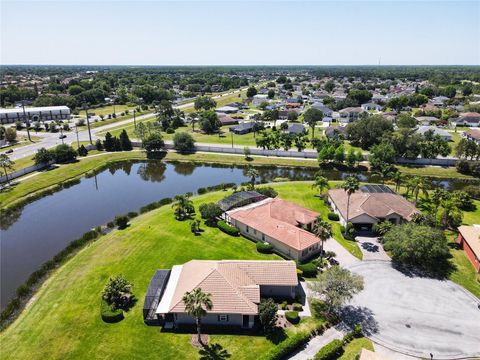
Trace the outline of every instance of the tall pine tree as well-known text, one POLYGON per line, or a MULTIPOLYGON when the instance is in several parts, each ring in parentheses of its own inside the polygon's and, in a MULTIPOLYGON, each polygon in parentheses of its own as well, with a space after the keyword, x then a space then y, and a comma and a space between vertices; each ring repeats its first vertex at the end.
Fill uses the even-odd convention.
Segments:
POLYGON ((121 149, 124 151, 131 151, 132 149, 132 145, 127 133, 125 129, 124 128, 122 132, 121 132, 119 140, 120 140, 121 149))
POLYGON ((103 145, 106 151, 112 152, 110 151, 115 151, 114 146, 115 148, 115 144, 113 136, 108 132, 107 132, 105 136, 105 139, 103 145))

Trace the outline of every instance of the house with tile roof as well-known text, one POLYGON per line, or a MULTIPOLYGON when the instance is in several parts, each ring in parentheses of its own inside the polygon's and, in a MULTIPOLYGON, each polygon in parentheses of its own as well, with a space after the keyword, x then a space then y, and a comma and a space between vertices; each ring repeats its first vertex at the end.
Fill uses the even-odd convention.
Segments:
POLYGON ((464 251, 475 269, 477 273, 480 273, 480 225, 468 226, 463 225, 458 228, 459 233, 456 241, 464 251))
MULTIPOLYGON (((399 224, 411 220, 413 215, 419 212, 414 205, 385 185, 373 185, 364 185, 357 191, 350 196, 349 207, 348 221, 352 223, 355 228, 363 230, 371 230, 372 226, 378 222, 389 221, 395 224, 399 224)), ((345 226, 347 223, 347 211, 348 197, 346 192, 342 189, 332 189, 328 191, 328 199, 333 211, 339 215, 341 224, 345 226)))
POLYGON ((225 215, 226 221, 239 229, 240 233, 246 237, 255 241, 271 244, 276 251, 284 256, 298 261, 302 261, 311 257, 320 251, 320 240, 311 233, 311 231, 320 213, 318 213, 278 198, 268 198, 261 201, 228 211, 225 215))
POLYGON ((199 288, 205 293, 210 293, 213 306, 202 319, 202 324, 232 326, 247 328, 253 327, 255 319, 258 315, 258 307, 261 298, 271 297, 288 298, 293 298, 297 295, 298 281, 295 262, 280 260, 222 260, 218 261, 210 260, 193 260, 181 265, 176 265, 172 267, 169 278, 155 312, 162 319, 166 327, 177 327, 183 324, 195 324, 195 319, 186 312, 184 303, 182 299, 186 292, 199 288))

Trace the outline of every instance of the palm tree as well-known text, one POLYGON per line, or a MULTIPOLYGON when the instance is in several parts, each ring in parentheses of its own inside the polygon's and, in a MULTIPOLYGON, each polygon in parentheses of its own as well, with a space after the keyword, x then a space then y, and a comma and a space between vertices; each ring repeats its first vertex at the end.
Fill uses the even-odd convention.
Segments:
POLYGON ((412 192, 412 194, 415 198, 415 205, 417 204, 418 200, 419 193, 421 192, 426 196, 424 197, 428 198, 428 190, 429 186, 427 181, 422 177, 416 176, 409 180, 409 187, 412 192))
POLYGON ((174 198, 175 201, 172 205, 176 219, 181 220, 185 219, 188 215, 194 212, 194 206, 192 200, 191 202, 190 197, 187 193, 182 195, 176 195, 174 198))
POLYGON ((347 211, 346 218, 345 235, 347 235, 349 219, 349 212, 350 196, 354 193, 359 189, 359 180, 354 176, 348 176, 342 186, 342 187, 347 193, 347 211))
POLYGON ((198 338, 198 342, 203 345, 201 338, 201 317, 206 315, 208 311, 213 308, 213 304, 211 298, 211 294, 202 292, 201 288, 197 288, 192 291, 185 293, 182 299, 186 310, 189 315, 195 317, 197 329, 198 338))
POLYGON ((195 132, 195 124, 197 120, 196 120, 198 116, 199 115, 195 112, 193 113, 192 113, 190 117, 192 126, 192 132, 195 132))
POLYGON ((321 175, 317 174, 315 177, 314 182, 314 184, 312 184, 312 188, 316 187, 317 188, 319 189, 319 195, 321 196, 323 193, 325 189, 329 189, 330 187, 329 183, 327 178, 321 175))
POLYGON ((438 209, 442 201, 446 194, 444 190, 439 188, 435 188, 432 194, 432 199, 434 206, 434 217, 435 225, 437 225, 437 223, 438 209))
POLYGON ((395 171, 392 176, 392 180, 395 184, 395 191, 398 192, 403 181, 404 181, 404 177, 400 171, 395 171))
POLYGON ((15 163, 5 154, 0 154, 0 167, 4 170, 7 182, 9 183, 8 173, 9 169, 10 171, 13 170, 13 166, 15 163))
POLYGON ((324 246, 324 242, 330 238, 332 234, 331 228, 331 224, 327 222, 322 220, 320 216, 319 216, 314 226, 313 233, 314 231, 315 236, 319 238, 321 242, 321 252, 320 257, 322 263, 323 258, 324 246))
POLYGON ((258 171, 255 169, 250 167, 247 171, 246 174, 246 176, 250 177, 250 179, 251 187, 254 188, 255 183, 256 179, 259 175, 258 171))

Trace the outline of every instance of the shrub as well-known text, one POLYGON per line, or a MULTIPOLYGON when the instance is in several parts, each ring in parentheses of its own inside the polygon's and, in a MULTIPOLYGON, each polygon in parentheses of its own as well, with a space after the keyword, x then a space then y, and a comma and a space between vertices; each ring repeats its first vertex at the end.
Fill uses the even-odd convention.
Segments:
POLYGON ((77 155, 77 152, 69 145, 66 144, 57 145, 54 149, 50 150, 54 159, 56 163, 63 163, 75 160, 77 155))
POLYGON ((207 193, 207 189, 203 187, 202 187, 198 189, 197 192, 200 196, 201 195, 207 193))
POLYGON ((130 211, 132 212, 128 212, 127 215, 127 217, 130 219, 134 218, 138 216, 138 213, 136 212, 130 211))
POLYGON ((315 355, 314 360, 330 360, 338 358, 343 352, 343 343, 340 339, 335 339, 320 349, 320 351, 315 355))
POLYGON ((304 264, 297 264, 297 269, 299 269, 303 272, 303 276, 308 277, 315 277, 317 274, 317 268, 315 264, 311 262, 304 264))
POLYGON ((223 212, 221 208, 215 203, 213 201, 209 203, 200 204, 199 209, 202 219, 205 219, 207 224, 211 225, 215 224, 215 219, 221 216, 223 212))
POLYGON ((125 215, 120 215, 115 217, 115 224, 117 225, 118 229, 125 229, 128 223, 128 217, 125 215))
POLYGON ((353 329, 344 336, 343 339, 344 344, 348 343, 354 339, 355 338, 363 337, 362 336, 362 326, 358 324, 356 324, 353 329))
POLYGON ((256 248, 259 253, 268 254, 269 254, 273 252, 273 247, 272 245, 267 243, 257 242, 256 244, 256 248))
POLYGON ((102 299, 101 304, 101 317, 104 322, 109 323, 116 323, 124 319, 123 311, 120 309, 112 310, 111 306, 108 305, 106 301, 102 299))
POLYGON ((271 198, 275 198, 278 194, 278 192, 274 189, 271 187, 258 187, 260 188, 256 188, 255 191, 263 195, 271 198))
POLYGON ((173 128, 170 127, 166 129, 166 133, 168 134, 172 134, 176 132, 175 131, 173 128))
POLYGON ((468 195, 477 200, 480 200, 480 187, 478 186, 473 185, 469 185, 465 187, 464 190, 468 195))
POLYGON ((283 301, 280 305, 280 308, 283 310, 287 310, 288 306, 287 308, 288 304, 287 301, 283 301))
POLYGON ((159 206, 162 206, 170 204, 174 201, 173 200, 172 198, 164 198, 162 199, 158 202, 159 206))
POLYGON ((298 311, 289 311, 285 313, 285 315, 286 319, 292 324, 297 324, 300 320, 298 313, 298 311))
POLYGON ((278 360, 285 359, 289 355, 293 353, 309 341, 311 337, 311 334, 307 332, 300 332, 288 337, 286 340, 285 340, 277 345, 268 352, 263 355, 260 359, 263 360, 278 360))
POLYGON ((182 152, 190 152, 195 150, 195 143, 193 138, 189 133, 183 132, 179 132, 174 135, 173 139, 174 147, 177 151, 182 152))
POLYGON ((239 234, 239 230, 236 228, 232 226, 227 224, 225 221, 221 220, 217 222, 217 227, 222 231, 232 236, 238 236, 239 234))
POLYGON ((328 219, 332 221, 339 221, 339 215, 335 213, 331 212, 329 213, 328 214, 328 219))
POLYGON ((158 202, 153 202, 151 203, 146 205, 140 208, 139 212, 141 213, 139 214, 143 214, 150 211, 155 209, 161 206, 160 205, 158 202))
POLYGON ((78 149, 77 151, 78 155, 84 157, 88 155, 88 151, 84 145, 82 144, 78 149))
POLYGON ((107 223, 107 227, 109 228, 113 228, 115 225, 113 221, 111 221, 107 223))
POLYGON ((292 306, 294 311, 302 311, 303 309, 303 308, 302 304, 298 303, 294 303, 292 306))

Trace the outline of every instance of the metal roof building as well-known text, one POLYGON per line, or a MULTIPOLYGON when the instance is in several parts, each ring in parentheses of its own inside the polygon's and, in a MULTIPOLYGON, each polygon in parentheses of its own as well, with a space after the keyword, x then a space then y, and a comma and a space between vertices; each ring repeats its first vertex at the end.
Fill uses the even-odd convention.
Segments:
POLYGON ((13 123, 17 121, 22 121, 26 122, 27 118, 30 122, 41 121, 62 120, 66 120, 70 119, 70 109, 66 106, 50 106, 46 107, 31 107, 25 108, 25 115, 23 109, 24 108, 18 108, 0 109, 0 123, 3 124, 13 123))

